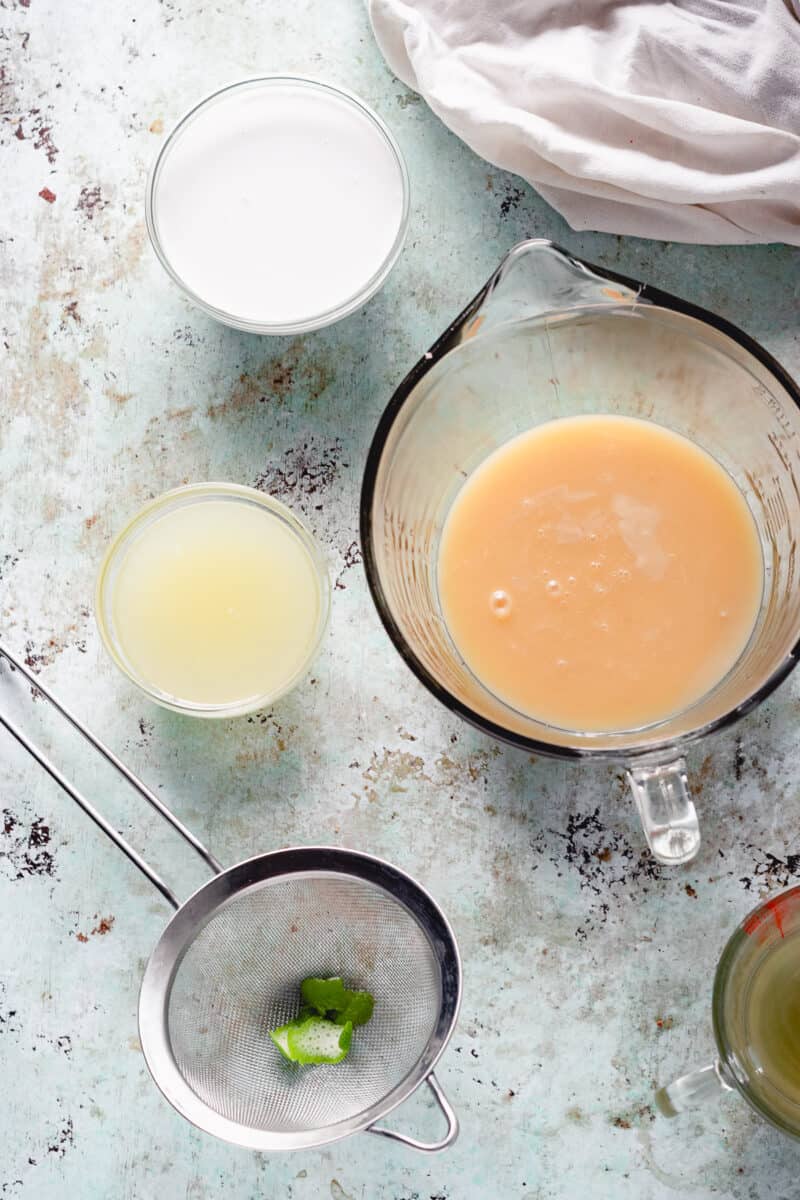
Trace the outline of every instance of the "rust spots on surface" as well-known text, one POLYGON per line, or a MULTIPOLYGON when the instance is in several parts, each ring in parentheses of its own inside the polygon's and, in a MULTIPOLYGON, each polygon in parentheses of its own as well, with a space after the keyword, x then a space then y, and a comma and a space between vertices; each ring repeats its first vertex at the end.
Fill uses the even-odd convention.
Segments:
POLYGON ((692 780, 692 787, 695 794, 698 797, 702 796, 705 787, 713 781, 713 767, 714 761, 713 754, 710 753, 705 755, 698 769, 693 773, 692 780))
POLYGON ((122 280, 127 280, 137 270, 145 251, 147 240, 146 230, 144 224, 136 222, 123 237, 116 239, 114 245, 115 249, 112 269, 100 281, 100 288, 108 289, 122 280))
POLYGON ((75 936, 78 941, 83 944, 88 943, 90 936, 104 936, 110 932, 115 922, 115 918, 112 914, 107 917, 99 917, 95 913, 95 919, 97 923, 90 931, 89 935, 82 932, 77 932, 75 936))
POLYGON ((514 883, 518 876, 518 863, 510 851, 504 848, 498 848, 494 853, 491 864, 491 873, 495 882, 514 883))
POLYGON ((396 94, 396 99, 398 106, 402 109, 406 109, 407 107, 417 105, 421 103, 421 96, 415 92, 406 91, 408 92, 396 94))
POLYGON ((655 1018, 655 1024, 659 1031, 667 1031, 673 1028, 674 1024, 674 1019, 670 1016, 659 1016, 655 1018))
POLYGON ((566 1110, 565 1115, 568 1121, 581 1126, 587 1126, 589 1123, 589 1119, 579 1106, 572 1106, 566 1110))
POLYGON ((588 910, 574 933, 578 940, 585 941, 591 933, 607 922, 611 909, 630 899, 635 894, 646 894, 655 883, 663 878, 663 871, 648 850, 632 844, 621 830, 606 826, 601 818, 599 806, 588 812, 575 811, 567 814, 565 826, 551 828, 536 835, 529 843, 535 857, 545 856, 555 868, 559 877, 568 868, 577 872, 581 888, 590 898, 588 910))
MULTIPOLYGON (((54 435, 52 442, 65 457, 72 448, 72 434, 74 426, 85 413, 87 398, 78 367, 60 356, 54 349, 50 316, 41 295, 31 311, 25 332, 24 342, 20 345, 15 366, 10 376, 5 407, 6 414, 20 414, 54 435)), ((41 284, 48 293, 52 290, 52 275, 57 269, 50 263, 43 266, 41 284)))
POLYGON ((62 1123, 56 1133, 50 1141, 47 1147, 47 1153, 54 1154, 59 1158, 63 1158, 68 1150, 74 1145, 74 1128, 73 1119, 68 1116, 62 1123))
POLYGON ((290 503, 297 503, 302 508, 311 507, 335 482, 343 469, 350 465, 343 460, 342 441, 338 438, 327 441, 311 437, 300 445, 285 451, 282 457, 270 464, 257 477, 254 485, 257 489, 290 503))
POLYGON ((783 857, 750 844, 746 848, 757 853, 751 873, 740 878, 740 882, 746 890, 751 890, 756 882, 765 892, 786 887, 800 879, 800 853, 788 853, 783 857))
MULTIPOLYGON (((343 581, 343 577, 346 571, 359 564, 362 560, 362 555, 360 547, 357 541, 353 540, 344 552, 343 561, 343 567, 336 579, 335 584, 335 588, 339 590, 346 590, 346 585, 343 581)), ((416 739, 410 736, 410 740, 416 740, 416 739)))
POLYGON ((167 410, 165 415, 167 420, 171 422, 184 423, 188 421, 194 414, 194 409, 190 406, 186 406, 181 408, 167 410))
POLYGON ((746 764, 746 758, 743 749, 741 736, 737 736, 735 741, 734 764, 734 773, 736 781, 740 783, 746 764))
POLYGON ((21 119, 18 128, 23 129, 26 122, 30 124, 30 132, 26 135, 33 140, 33 148, 37 150, 43 150, 49 164, 54 165, 59 152, 52 135, 52 125, 45 123, 48 119, 39 108, 34 107, 21 119))
POLYGON ((383 746, 382 753, 373 752, 368 766, 361 776, 366 782, 364 789, 369 803, 377 802, 381 792, 392 794, 409 792, 409 784, 416 782, 430 782, 430 777, 424 773, 425 763, 423 758, 403 750, 390 750, 383 746))
POLYGON ((613 1127, 625 1130, 629 1130, 634 1127, 641 1128, 655 1121, 655 1114, 650 1104, 643 1104, 625 1112, 611 1117, 610 1122, 613 1127))
POLYGON ((269 728, 274 735, 270 741, 260 742, 249 748, 243 748, 236 753, 235 761, 237 766, 244 768, 268 761, 277 762, 282 754, 287 750, 288 742, 297 731, 297 726, 293 724, 288 724, 284 727, 275 718, 272 712, 258 714, 247 718, 248 724, 257 725, 269 728))
POLYGON ((50 188, 45 186, 38 192, 38 196, 50 204, 54 203, 57 197, 55 193, 50 188))
POLYGON ((54 856, 50 848, 51 838, 50 828, 41 817, 34 818, 29 825, 20 817, 6 807, 0 814, 0 863, 7 864, 12 879, 19 880, 32 876, 55 876, 56 865, 54 856))
POLYGON ((132 393, 122 392, 110 389, 104 389, 104 395, 113 403, 119 407, 123 407, 132 398, 132 393))
POLYGON ((207 412, 209 418, 218 419, 229 414, 252 409, 259 404, 273 403, 281 405, 292 395, 303 396, 308 402, 317 400, 334 379, 334 367, 318 351, 309 351, 305 337, 295 338, 280 356, 268 360, 252 371, 241 373, 226 399, 209 406, 207 412))
POLYGON ((162 118, 158 117, 151 122, 148 128, 150 132, 157 135, 163 133, 164 129, 164 122, 162 118))
POLYGON ((501 218, 507 218, 511 212, 519 208, 525 194, 522 188, 509 184, 506 187, 504 196, 500 206, 500 214, 501 218))
POLYGON ((684 888, 686 894, 689 898, 693 899, 697 899, 697 891, 691 884, 687 883, 684 888))
POLYGON ((83 631, 90 616, 89 609, 82 606, 76 619, 67 626, 64 632, 48 638, 39 643, 29 638, 25 644, 25 664, 35 674, 52 665, 65 650, 73 648, 84 654, 87 652, 87 644, 83 631))
POLYGON ((109 201, 104 198, 99 184, 91 187, 85 186, 81 189, 75 208, 85 219, 91 221, 108 206, 109 201))
POLYGON ((493 746, 490 751, 473 751, 464 758, 454 758, 446 752, 442 752, 434 762, 446 786, 455 788, 468 782, 473 783, 486 778, 492 757, 496 757, 501 752, 498 747, 493 746))

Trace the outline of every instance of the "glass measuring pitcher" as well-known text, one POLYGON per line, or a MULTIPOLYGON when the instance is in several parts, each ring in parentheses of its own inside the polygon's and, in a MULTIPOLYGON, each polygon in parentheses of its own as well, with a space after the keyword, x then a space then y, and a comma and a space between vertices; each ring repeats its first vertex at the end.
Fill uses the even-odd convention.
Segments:
POLYGON ((800 593, 796 544, 800 528, 800 390, 778 363, 752 339, 722 319, 653 288, 594 268, 546 241, 534 240, 513 247, 487 284, 404 380, 381 417, 367 460, 361 498, 361 533, 367 579, 380 616, 397 649, 421 681, 446 705, 485 732, 537 754, 623 762, 653 856, 666 865, 687 862, 698 852, 700 834, 682 753, 687 744, 733 722, 766 697, 790 672, 800 651, 800 593), (557 728, 511 708, 494 695, 470 672, 451 640, 441 611, 436 578, 439 543, 445 517, 464 479, 498 447, 520 433, 553 418, 594 413, 648 418, 685 436, 713 455, 740 487, 757 524, 764 561, 763 600, 752 637, 734 668, 703 698, 655 725, 624 731, 584 732, 557 728))
POLYGON ((670 1117, 737 1089, 756 1112, 783 1131, 800 1139, 800 1036, 792 1043, 792 1029, 796 1032, 800 993, 800 887, 795 887, 755 908, 732 935, 723 952, 716 971, 712 1005, 713 1026, 719 1057, 715 1063, 677 1079, 655 1095, 660 1112, 670 1117))

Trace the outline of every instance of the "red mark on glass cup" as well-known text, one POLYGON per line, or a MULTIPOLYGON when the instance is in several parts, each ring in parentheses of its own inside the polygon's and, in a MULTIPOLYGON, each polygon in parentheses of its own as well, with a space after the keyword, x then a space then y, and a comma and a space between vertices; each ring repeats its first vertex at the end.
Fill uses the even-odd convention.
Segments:
POLYGON ((743 926, 744 932, 749 936, 757 935, 759 942, 766 941, 772 931, 773 924, 777 929, 782 939, 785 937, 784 927, 792 918, 797 916, 800 905, 800 893, 796 890, 769 900, 759 909, 744 921, 743 926))

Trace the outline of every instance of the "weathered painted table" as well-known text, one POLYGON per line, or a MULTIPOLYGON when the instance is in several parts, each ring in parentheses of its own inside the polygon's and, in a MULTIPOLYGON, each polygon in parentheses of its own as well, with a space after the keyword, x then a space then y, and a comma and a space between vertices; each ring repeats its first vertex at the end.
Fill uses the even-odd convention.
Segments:
MULTIPOLYGON (((440 1072, 464 1123, 460 1142, 434 1160, 364 1135, 320 1152, 280 1157, 255 1156, 199 1135, 172 1112, 151 1084, 137 1047, 135 1012, 139 974, 169 912, 156 895, 4 734, 0 802, 0 1196, 16 1199, 446 1200, 710 1197, 796 1199, 800 1148, 759 1123, 736 1101, 671 1124, 653 1115, 652 1084, 711 1056, 710 973, 730 929, 760 895, 800 879, 800 749, 796 738, 800 677, 732 733, 692 755, 705 847, 691 868, 663 873, 649 859, 623 784, 613 771, 567 768, 496 746, 442 711, 399 662, 373 612, 359 564, 357 502, 362 463, 378 415, 399 379, 518 238, 549 235, 590 258, 672 289, 737 321, 798 373, 799 254, 786 248, 694 248, 572 233, 523 183, 480 162, 385 70, 358 0, 274 4, 179 0, 0 0, 3 130, 0 632, 228 861, 287 843, 329 841, 370 849, 406 867, 434 892, 454 922, 467 968, 463 1015, 440 1072), (408 158, 414 195, 408 247, 383 292, 362 312, 329 331, 289 341, 242 336, 206 320, 174 291, 147 246, 142 213, 144 175, 165 127, 194 99, 235 76, 280 69, 319 74, 361 92, 392 125, 408 158), (335 587, 332 631, 312 678, 270 712, 228 723, 193 723, 150 706, 117 674, 101 650, 91 614, 95 567, 112 532, 147 498, 186 480, 228 478, 268 489, 304 514, 326 546, 335 587)), ((5 671, 0 671, 0 702, 18 715, 185 895, 202 878, 185 850, 5 671)), ((433 1133, 437 1117, 420 1095, 400 1112, 408 1128, 433 1133)))

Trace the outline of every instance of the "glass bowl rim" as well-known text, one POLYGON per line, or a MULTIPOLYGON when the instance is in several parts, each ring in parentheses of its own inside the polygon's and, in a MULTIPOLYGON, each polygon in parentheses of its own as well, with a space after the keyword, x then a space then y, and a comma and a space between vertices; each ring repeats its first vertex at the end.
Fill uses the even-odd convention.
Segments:
POLYGON ((112 539, 103 556, 97 575, 94 599, 95 621, 105 649, 121 673, 152 701, 174 712, 205 718, 223 718, 249 714, 270 705, 294 688, 304 677, 317 655, 329 624, 331 605, 331 589, 329 572, 318 542, 306 525, 288 506, 269 494, 247 486, 223 481, 210 481, 179 486, 158 495, 139 508, 112 539), (257 505, 287 525, 302 544, 312 564, 319 591, 319 612, 313 642, 300 668, 277 690, 244 700, 218 704, 203 704, 185 700, 163 692, 134 671, 126 660, 106 618, 106 609, 113 594, 109 573, 125 553, 131 538, 143 525, 157 518, 156 514, 180 507, 191 497, 202 500, 224 499, 257 505))
POLYGON ((365 101, 348 89, 311 76, 288 73, 274 73, 249 76, 232 81, 206 95, 185 111, 168 132, 148 173, 145 192, 145 222, 152 247, 162 267, 182 292, 206 314, 228 326, 242 331, 267 335, 296 335, 332 325, 356 311, 380 289, 399 258, 407 235, 410 211, 410 180, 407 166, 398 142, 385 122, 365 101), (268 87, 284 83, 327 93, 350 104, 369 120, 383 138, 392 153, 400 174, 402 190, 402 210, 395 239, 383 263, 356 292, 332 308, 302 319, 290 321, 261 321, 231 313, 212 304, 191 288, 172 266, 158 231, 157 208, 157 189, 160 176, 169 154, 183 131, 202 111, 234 92, 264 85, 268 87))

